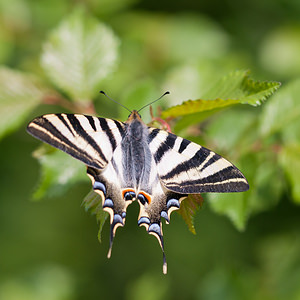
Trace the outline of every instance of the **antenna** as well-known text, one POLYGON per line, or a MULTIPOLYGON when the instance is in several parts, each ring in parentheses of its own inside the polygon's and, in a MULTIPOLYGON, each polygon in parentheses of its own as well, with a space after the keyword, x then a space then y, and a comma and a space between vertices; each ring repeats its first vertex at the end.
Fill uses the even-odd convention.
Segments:
POLYGON ((109 99, 114 102, 118 104, 127 110, 131 113, 133 112, 125 106, 115 100, 108 96, 105 92, 101 90, 102 91, 98 92, 104 95, 109 99))
POLYGON ((140 111, 148 106, 149 106, 154 103, 161 99, 163 97, 168 94, 170 94, 170 92, 168 91, 166 92, 157 99, 153 101, 148 104, 147 104, 138 110, 137 112, 141 112, 140 111))

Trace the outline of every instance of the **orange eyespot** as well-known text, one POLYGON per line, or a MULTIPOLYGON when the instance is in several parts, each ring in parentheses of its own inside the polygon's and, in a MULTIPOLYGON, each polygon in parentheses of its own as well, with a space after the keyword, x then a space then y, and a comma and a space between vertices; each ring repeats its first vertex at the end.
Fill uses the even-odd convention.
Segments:
POLYGON ((148 194, 142 191, 141 191, 138 196, 138 198, 142 204, 145 204, 147 202, 149 205, 151 202, 151 196, 148 194))
POLYGON ((126 200, 132 200, 137 197, 136 196, 136 195, 134 190, 132 189, 124 189, 122 192, 122 198, 126 200))

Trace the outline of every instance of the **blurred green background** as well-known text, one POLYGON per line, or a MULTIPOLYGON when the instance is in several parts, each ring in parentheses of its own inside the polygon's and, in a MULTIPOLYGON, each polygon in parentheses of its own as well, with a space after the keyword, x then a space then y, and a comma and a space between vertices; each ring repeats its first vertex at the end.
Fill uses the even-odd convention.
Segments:
MULTIPOLYGON (((300 2, 295 0, 197 1, 169 1, 107 0, 70 1, 0 0, 0 63, 4 66, 0 75, 0 166, 1 170, 0 193, 0 300, 14 300, 125 299, 300 299, 300 121, 300 2), (106 258, 109 238, 109 225, 104 225, 101 245, 97 239, 98 227, 94 218, 81 207, 82 201, 91 188, 83 166, 78 163, 79 175, 59 177, 51 168, 51 163, 39 155, 39 163, 31 154, 41 144, 25 132, 26 125, 32 118, 45 113, 81 110, 88 111, 93 99, 97 115, 125 120, 129 113, 96 93, 101 89, 105 90, 110 96, 133 109, 156 98, 168 89, 172 94, 160 101, 159 106, 168 107, 189 99, 198 99, 213 82, 236 69, 249 70, 256 79, 280 81, 283 85, 276 94, 259 107, 244 106, 227 110, 199 127, 193 126, 185 129, 184 122, 174 128, 175 132, 212 148, 238 165, 249 180, 252 191, 244 196, 229 196, 225 199, 218 195, 206 200, 194 219, 197 236, 191 233, 179 214, 173 212, 170 225, 164 227, 165 246, 168 263, 168 275, 164 276, 161 269, 162 255, 156 240, 137 225, 138 204, 129 206, 125 228, 118 229, 110 261, 106 258), (87 81, 75 76, 83 55, 88 56, 87 81), (56 93, 73 101, 73 106, 63 105, 56 93), (83 13, 87 21, 84 30, 76 23, 83 13), (56 61, 54 53, 58 49, 64 53, 62 61, 56 61), (70 23, 74 28, 75 41, 67 34, 70 23), (99 22, 103 34, 98 38, 96 29, 99 22), (80 37, 89 37, 82 39, 90 47, 81 47, 80 37), (40 94, 49 96, 41 101, 40 94), (67 45, 59 44, 61 37, 67 45), (223 208, 232 200, 232 206, 223 208)), ((149 121, 149 111, 143 111, 144 118, 149 121)), ((66 157, 57 159, 62 167, 66 157)))

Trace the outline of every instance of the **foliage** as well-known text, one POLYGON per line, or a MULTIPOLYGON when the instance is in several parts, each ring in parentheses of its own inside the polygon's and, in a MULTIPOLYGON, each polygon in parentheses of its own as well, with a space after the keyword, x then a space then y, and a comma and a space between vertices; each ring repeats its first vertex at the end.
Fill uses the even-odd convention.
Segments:
POLYGON ((116 64, 117 55, 118 41, 111 30, 96 20, 87 16, 81 11, 75 11, 72 15, 63 22, 57 29, 53 31, 44 45, 41 58, 41 62, 47 76, 60 88, 68 94, 73 101, 90 101, 95 94, 99 89, 99 83, 113 71, 116 64))
POLYGON ((211 110, 216 110, 239 103, 244 104, 259 105, 268 97, 273 94, 276 89, 281 85, 277 82, 259 82, 249 79, 246 72, 237 71, 227 75, 220 80, 216 82, 214 86, 202 96, 204 98, 191 101, 184 102, 180 105, 175 106, 168 109, 162 113, 162 117, 166 118, 171 117, 175 117, 193 114, 195 113, 204 112, 211 110))
MULTIPOLYGON (((258 1, 252 1, 256 7, 252 12, 235 2, 239 23, 232 12, 220 2, 219 15, 211 15, 217 22, 208 17, 209 4, 202 4, 205 15, 197 13, 169 13, 166 2, 160 4, 168 13, 147 12, 148 3, 134 5, 146 9, 141 11, 132 8, 134 0, 102 1, 101 5, 92 0, 80 4, 57 0, 50 4, 27 0, 14 0, 12 5, 0 0, 0 56, 0 115, 1 163, 3 174, 0 191, 1 205, 0 231, 3 253, 4 270, 13 270, 5 263, 13 260, 17 271, 25 259, 34 253, 33 239, 43 245, 50 261, 56 256, 48 250, 65 242, 67 251, 56 261, 61 262, 60 267, 50 265, 16 279, 0 281, 0 298, 45 298, 40 289, 54 290, 56 274, 62 277, 68 288, 57 291, 53 299, 73 299, 74 291, 80 289, 85 279, 74 279, 67 268, 68 264, 79 273, 90 272, 94 278, 103 278, 83 290, 90 292, 108 289, 110 277, 120 284, 118 291, 110 287, 109 296, 119 298, 125 294, 131 299, 140 298, 144 291, 158 290, 152 297, 172 298, 223 299, 299 299, 299 255, 299 224, 300 182, 299 174, 300 126, 299 10, 300 5, 294 1, 283 7, 277 0, 268 9, 258 1), (101 89, 130 109, 139 108, 157 98, 167 89, 172 93, 153 105, 154 115, 170 125, 173 132, 215 151, 234 163, 244 173, 250 184, 250 190, 244 193, 195 195, 183 201, 179 212, 191 232, 197 232, 197 243, 194 236, 184 233, 177 214, 172 215, 172 225, 163 228, 167 231, 166 252, 173 251, 174 277, 162 280, 153 272, 144 270, 155 254, 146 239, 140 240, 143 247, 137 249, 136 232, 125 237, 120 233, 120 245, 113 248, 117 253, 114 268, 106 267, 107 262, 95 261, 101 257, 90 242, 82 243, 93 229, 81 223, 76 228, 75 211, 65 206, 69 199, 84 198, 83 205, 85 209, 95 216, 99 225, 98 238, 107 234, 103 227, 108 214, 102 210, 100 197, 92 191, 85 197, 86 189, 90 184, 83 165, 65 154, 43 145, 32 153, 39 163, 39 172, 33 159, 29 160, 29 153, 40 144, 25 135, 26 122, 40 114, 64 111, 91 114, 124 120, 129 113, 98 94, 101 89), (34 203, 40 207, 53 205, 53 209, 46 215, 36 213, 35 209, 24 210, 25 197, 30 195, 37 201, 48 196, 59 201, 47 199, 34 203), (41 225, 48 219, 55 223, 54 232, 61 234, 59 243, 53 243, 50 224, 45 228, 41 225), (288 25, 277 22, 276 18, 288 11, 288 25), (88 254, 82 259, 75 259, 77 248, 88 254), (260 23, 246 23, 260 15, 264 16, 260 23), (220 215, 228 217, 238 233, 220 215), (123 270, 130 280, 124 282, 121 274, 123 270), (143 262, 134 266, 130 257, 143 262), (29 244, 21 252, 19 244, 29 244), (41 273, 46 280, 38 284, 41 273), (277 13, 275 18, 270 16, 277 8, 277 13), (18 239, 8 247, 13 238, 18 239), (120 273, 121 260, 124 267, 120 273)), ((146 123, 152 120, 147 109, 141 112, 146 123)), ((128 217, 126 226, 132 226, 128 217)))
POLYGON ((107 212, 102 209, 102 200, 99 194, 98 194, 93 190, 92 189, 84 199, 82 204, 85 208, 86 211, 90 211, 90 213, 95 215, 96 219, 99 224, 98 239, 100 243, 101 241, 101 236, 102 230, 106 220, 109 215, 107 212))
MULTIPOLYGON (((83 112, 93 110, 93 98, 96 94, 100 83, 114 70, 117 59, 118 45, 117 39, 112 31, 95 19, 91 18, 81 10, 76 10, 53 31, 44 44, 41 56, 41 63, 46 75, 70 97, 65 100, 58 90, 51 91, 49 86, 48 96, 53 95, 55 99, 54 103, 63 105, 73 110, 79 109, 83 112)), ((238 104, 250 104, 255 106, 259 105, 275 92, 281 84, 274 82, 260 82, 249 78, 248 72, 242 71, 235 71, 211 83, 211 87, 198 100, 190 100, 169 108, 161 113, 161 118, 168 119, 178 117, 185 117, 194 118, 189 120, 189 125, 198 121, 211 120, 221 109, 238 104), (201 117, 200 114, 211 112, 201 117)), ((249 192, 235 195, 216 195, 210 196, 211 207, 217 212, 228 215, 238 229, 244 229, 247 220, 251 214, 260 210, 266 209, 278 201, 281 190, 278 186, 271 193, 263 197, 272 197, 273 201, 263 201, 261 195, 256 192, 264 187, 264 182, 272 178, 279 176, 269 163, 268 156, 263 163, 268 164, 270 168, 262 168, 261 173, 256 173, 257 168, 249 168, 249 156, 253 156, 253 163, 261 166, 262 160, 251 151, 251 144, 259 141, 247 138, 245 142, 250 151, 236 152, 235 157, 240 156, 238 163, 244 171, 252 187, 249 192), (258 206, 259 202, 266 203, 258 206)), ((60 194, 79 180, 82 180, 80 163, 73 162, 63 154, 56 151, 49 153, 40 151, 37 156, 42 167, 42 179, 38 188, 35 193, 35 198, 40 198, 47 193, 55 195, 60 194)), ((144 99, 153 90, 152 86, 148 81, 139 83, 128 94, 126 104, 138 98, 144 99)), ((192 216, 194 215, 196 207, 191 206, 187 208, 184 204, 181 213, 189 226, 190 230, 194 232, 192 216)), ((47 94, 33 94, 35 90, 39 91, 36 83, 30 82, 29 89, 32 94, 31 98, 35 106, 46 98, 47 94)), ((21 93, 22 83, 13 88, 14 97, 8 98, 11 106, 14 103, 23 103, 18 95, 21 93)), ((228 120, 225 116, 222 120, 222 127, 227 130, 218 129, 225 137, 231 130, 227 127, 228 120)), ((248 130, 252 124, 246 124, 246 128, 238 132, 239 136, 235 139, 243 145, 244 130, 248 130)), ((101 228, 105 219, 106 214, 96 214, 101 228), (101 216, 104 220, 100 220, 101 216)), ((22 109, 23 114, 14 118, 20 124, 26 112, 22 109)), ((2 85, 2 94, 8 95, 9 91, 7 85, 2 85)), ((29 81, 26 76, 18 74, 18 81, 29 81)), ((29 107, 28 114, 33 105, 27 101, 29 107)), ((228 147, 234 148, 234 144, 227 143, 228 147)), ((7 69, 8 76, 14 72, 7 69)), ((11 126, 8 121, 3 127, 11 126)), ((12 106, 12 113, 16 108, 12 106)), ((14 78, 8 79, 17 82, 14 78)), ((235 112, 240 116, 240 111, 235 112)), ((211 134, 215 135, 212 129, 211 134)))
POLYGON ((24 74, 20 72, 9 69, 3 66, 0 70, 0 92, 1 90, 0 99, 0 138, 6 134, 17 129, 26 119, 28 115, 32 110, 35 107, 42 101, 43 97, 46 93, 46 90, 38 80, 32 76, 24 74))

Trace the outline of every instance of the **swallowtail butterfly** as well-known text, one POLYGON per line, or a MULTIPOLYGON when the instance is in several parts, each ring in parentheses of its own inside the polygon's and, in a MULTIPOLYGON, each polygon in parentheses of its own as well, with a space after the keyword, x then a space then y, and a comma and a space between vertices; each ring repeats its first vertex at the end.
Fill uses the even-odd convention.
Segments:
POLYGON ((124 226, 127 206, 134 201, 138 201, 140 208, 138 224, 145 226, 147 231, 158 239, 163 252, 163 272, 167 273, 167 266, 164 251, 164 246, 161 222, 162 216, 169 223, 170 215, 173 210, 179 209, 181 201, 189 194, 196 194, 210 192, 240 192, 248 190, 249 186, 247 181, 243 175, 235 166, 219 155, 203 147, 181 137, 160 129, 149 127, 142 121, 138 111, 133 110, 126 122, 109 119, 77 114, 50 114, 39 117, 28 124, 27 131, 33 136, 69 154, 87 165, 87 173, 92 182, 93 188, 102 198, 103 209, 110 214, 111 233, 108 257, 110 257, 112 244, 117 227, 124 226))

